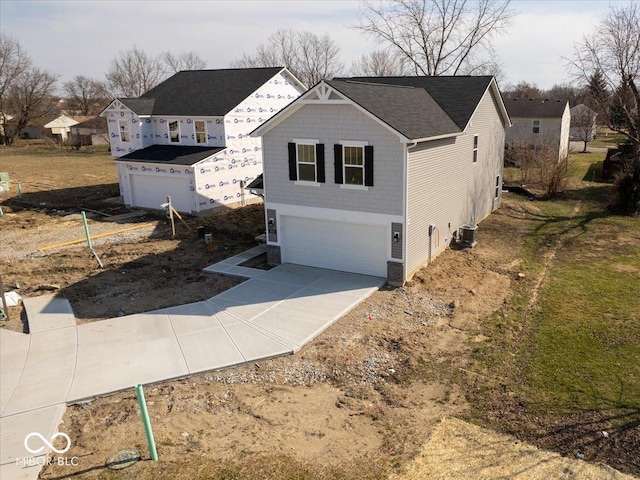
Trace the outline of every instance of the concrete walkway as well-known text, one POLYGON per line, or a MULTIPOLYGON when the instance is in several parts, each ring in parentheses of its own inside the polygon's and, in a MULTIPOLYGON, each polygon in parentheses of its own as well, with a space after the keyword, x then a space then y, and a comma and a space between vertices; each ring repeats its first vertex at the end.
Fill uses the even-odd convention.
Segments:
MULTIPOLYGON (((146 384, 183 377, 196 373, 293 353, 384 284, 384 279, 286 264, 268 271, 249 269, 253 278, 208 300, 150 312, 77 325, 68 301, 50 295, 23 300, 29 321, 30 334, 26 335, 0 329, 0 478, 35 479, 41 467, 34 458, 42 460, 45 451, 39 457, 25 449, 24 440, 27 433, 38 432, 47 440, 56 433, 66 405, 133 387, 137 384, 146 384), (24 462, 36 464, 24 469, 24 462)), ((40 439, 32 437, 30 444, 34 450, 44 445, 40 439)))

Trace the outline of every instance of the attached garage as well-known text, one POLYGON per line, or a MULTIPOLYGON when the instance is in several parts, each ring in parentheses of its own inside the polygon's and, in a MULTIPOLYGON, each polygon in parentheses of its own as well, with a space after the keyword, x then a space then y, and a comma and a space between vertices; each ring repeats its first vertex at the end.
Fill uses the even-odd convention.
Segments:
POLYGON ((166 202, 166 197, 171 196, 172 205, 177 210, 181 212, 190 212, 193 210, 188 181, 186 177, 174 177, 154 175, 136 174, 129 174, 129 180, 131 185, 132 201, 133 205, 140 207, 155 209, 161 209, 160 205, 166 202))
POLYGON ((280 229, 283 258, 282 262, 304 265, 381 277, 387 277, 387 233, 385 227, 314 219, 290 216, 281 216, 280 221, 280 229))
POLYGON ((121 194, 126 205, 159 210, 161 204, 166 203, 166 197, 171 195, 172 205, 177 211, 190 214, 199 212, 212 207, 226 192, 219 188, 210 188, 209 182, 213 185, 212 176, 220 182, 224 176, 205 164, 213 158, 224 155, 224 147, 211 147, 152 145, 116 159, 121 194), (204 184, 207 188, 198 189, 198 184, 204 184))

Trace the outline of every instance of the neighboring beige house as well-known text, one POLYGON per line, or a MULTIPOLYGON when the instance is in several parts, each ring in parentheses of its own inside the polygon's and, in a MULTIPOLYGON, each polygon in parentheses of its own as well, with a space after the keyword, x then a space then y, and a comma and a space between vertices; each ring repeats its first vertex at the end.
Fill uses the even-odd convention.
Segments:
POLYGON ((65 144, 68 141, 71 127, 86 120, 93 118, 88 116, 80 117, 71 117, 63 114, 43 126, 51 131, 53 138, 65 144))
POLYGON ((537 98, 505 98, 504 103, 512 123, 512 127, 506 131, 506 142, 508 146, 530 146, 537 149, 546 146, 553 147, 554 151, 558 151, 558 160, 566 158, 569 152, 570 128, 571 116, 568 101, 537 98))
POLYGON ((109 138, 106 119, 97 116, 76 124, 70 127, 70 143, 84 145, 109 145, 109 138))
POLYGON ((511 124, 494 77, 373 77, 322 81, 251 133, 263 138, 264 186, 267 232, 267 255, 270 263, 292 263, 383 277, 393 284, 403 284, 419 269, 447 247, 466 223, 472 228, 499 206, 501 199, 505 128, 511 124))

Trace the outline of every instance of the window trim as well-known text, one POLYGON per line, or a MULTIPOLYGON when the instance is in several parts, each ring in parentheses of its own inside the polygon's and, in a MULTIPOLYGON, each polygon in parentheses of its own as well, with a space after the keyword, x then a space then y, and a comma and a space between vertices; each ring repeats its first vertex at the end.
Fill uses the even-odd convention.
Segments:
POLYGON ((296 147, 296 174, 297 182, 303 182, 307 184, 313 184, 318 183, 318 168, 316 146, 320 141, 315 140, 294 140, 296 147), (299 146, 307 146, 312 147, 313 155, 313 162, 302 162, 299 157, 299 146), (302 180, 300 173, 300 165, 314 165, 314 180, 302 180))
POLYGON ((131 141, 131 131, 130 124, 128 120, 119 120, 118 122, 118 126, 119 134, 121 142, 126 143, 130 143, 131 141), (125 139, 123 134, 125 134, 126 132, 127 139, 125 139))
POLYGON ((178 120, 168 120, 167 122, 168 138, 170 144, 181 143, 181 139, 180 134, 181 136, 180 121, 178 120), (171 124, 175 122, 177 129, 177 140, 173 141, 172 137, 171 124))
POLYGON ((358 186, 365 186, 365 156, 364 145, 358 145, 342 144, 342 158, 343 180, 343 185, 358 186), (347 165, 346 161, 345 148, 357 148, 361 150, 362 165, 353 165, 351 164, 347 165), (347 183, 347 168, 356 169, 360 169, 362 173, 362 183, 347 183))
POLYGON ((473 154, 472 163, 476 164, 478 162, 479 150, 479 134, 474 134, 473 139, 473 154))
POLYGON ((289 165, 289 180, 294 182, 295 185, 318 186, 326 182, 325 173, 325 161, 324 144, 318 139, 308 139, 294 138, 288 143, 289 165), (306 162, 300 163, 298 159, 298 145, 305 145, 313 147, 314 157, 314 180, 300 180, 300 171, 299 167, 301 164, 306 165, 311 165, 311 162, 306 162))
POLYGON ((194 136, 195 144, 198 145, 203 145, 208 143, 207 128, 206 121, 204 120, 194 120, 194 136), (197 125, 198 123, 202 123, 203 127, 203 132, 199 132, 204 135, 204 141, 202 142, 198 142, 198 134, 197 125))
POLYGON ((532 133, 535 134, 539 134, 541 130, 541 121, 539 120, 532 120, 532 133), (537 132, 536 130, 537 128, 537 132))
POLYGON ((368 190, 368 186, 366 184, 366 156, 365 147, 369 146, 369 141, 342 140, 338 142, 342 149, 342 179, 341 188, 344 187, 348 189, 361 190, 368 190), (348 168, 362 168, 362 184, 347 183, 346 178, 346 171, 347 165, 345 159, 345 147, 354 147, 362 149, 362 165, 349 165, 348 168))

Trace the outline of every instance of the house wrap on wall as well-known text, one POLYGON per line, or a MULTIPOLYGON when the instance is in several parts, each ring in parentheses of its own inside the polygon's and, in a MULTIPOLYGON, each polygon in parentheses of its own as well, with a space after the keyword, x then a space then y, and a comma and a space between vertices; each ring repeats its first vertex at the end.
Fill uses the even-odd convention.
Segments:
POLYGON ((566 159, 569 152, 571 114, 568 101, 542 98, 505 98, 504 103, 512 123, 512 127, 507 130, 506 142, 508 146, 540 148, 549 147, 558 153, 558 160, 566 159))
POLYGON ((505 129, 510 123, 494 77, 377 77, 322 81, 252 133, 263 140, 264 173, 263 177, 267 230, 267 255, 270 263, 293 263, 384 277, 392 284, 401 284, 446 247, 463 224, 476 224, 498 207, 501 197, 505 129))
POLYGON ((173 206, 180 212, 195 213, 252 201, 242 187, 262 173, 262 139, 249 137, 249 133, 304 92, 305 88, 286 68, 271 68, 230 69, 181 71, 138 98, 116 98, 100 115, 107 118, 111 152, 116 158, 120 189, 126 205, 158 209, 171 196, 173 206))

